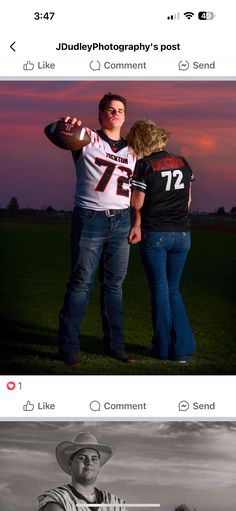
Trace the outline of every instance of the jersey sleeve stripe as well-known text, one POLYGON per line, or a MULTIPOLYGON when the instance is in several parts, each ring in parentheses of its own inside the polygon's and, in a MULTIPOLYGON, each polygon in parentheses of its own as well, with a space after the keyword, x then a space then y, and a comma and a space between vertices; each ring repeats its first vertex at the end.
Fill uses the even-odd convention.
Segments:
POLYGON ((137 181, 133 179, 131 183, 131 187, 134 188, 138 188, 142 190, 142 191, 146 191, 147 185, 145 183, 137 181))

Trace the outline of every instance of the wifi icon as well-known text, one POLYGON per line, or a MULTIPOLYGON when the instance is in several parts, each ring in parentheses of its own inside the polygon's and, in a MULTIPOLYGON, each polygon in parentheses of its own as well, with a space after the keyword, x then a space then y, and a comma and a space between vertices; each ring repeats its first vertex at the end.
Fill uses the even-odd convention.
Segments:
POLYGON ((189 11, 187 12, 185 12, 184 15, 187 19, 191 19, 194 15, 194 13, 189 11))

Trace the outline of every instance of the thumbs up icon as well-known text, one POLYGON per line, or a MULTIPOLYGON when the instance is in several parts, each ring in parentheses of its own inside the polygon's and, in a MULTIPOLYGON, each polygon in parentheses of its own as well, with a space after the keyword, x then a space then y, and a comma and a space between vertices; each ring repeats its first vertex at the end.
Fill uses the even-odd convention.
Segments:
POLYGON ((23 406, 23 411, 29 412, 34 410, 34 404, 32 403, 28 400, 26 404, 24 405, 23 406))
POLYGON ((28 60, 23 66, 23 70, 26 71, 32 71, 34 68, 34 64, 32 62, 28 60))

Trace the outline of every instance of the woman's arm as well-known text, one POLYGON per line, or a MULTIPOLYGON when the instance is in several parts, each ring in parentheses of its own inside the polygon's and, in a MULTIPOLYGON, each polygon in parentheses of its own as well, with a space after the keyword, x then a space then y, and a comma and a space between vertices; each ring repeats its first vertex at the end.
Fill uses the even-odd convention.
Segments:
POLYGON ((188 205, 188 209, 189 211, 190 207, 192 200, 192 186, 190 182, 189 192, 188 205))
POLYGON ((128 240, 130 244, 134 244, 138 243, 141 239, 141 209, 142 209, 145 197, 145 193, 141 192, 137 190, 133 190, 131 194, 131 198, 132 218, 132 226, 129 235, 128 240))

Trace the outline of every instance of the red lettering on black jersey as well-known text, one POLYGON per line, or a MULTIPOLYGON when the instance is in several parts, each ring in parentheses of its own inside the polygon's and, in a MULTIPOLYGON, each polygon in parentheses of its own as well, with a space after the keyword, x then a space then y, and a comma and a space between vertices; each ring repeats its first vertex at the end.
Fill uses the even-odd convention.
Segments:
POLYGON ((151 166, 154 171, 167 170, 178 168, 185 166, 185 163, 181 157, 175 157, 170 156, 160 159, 150 159, 149 162, 151 166))

